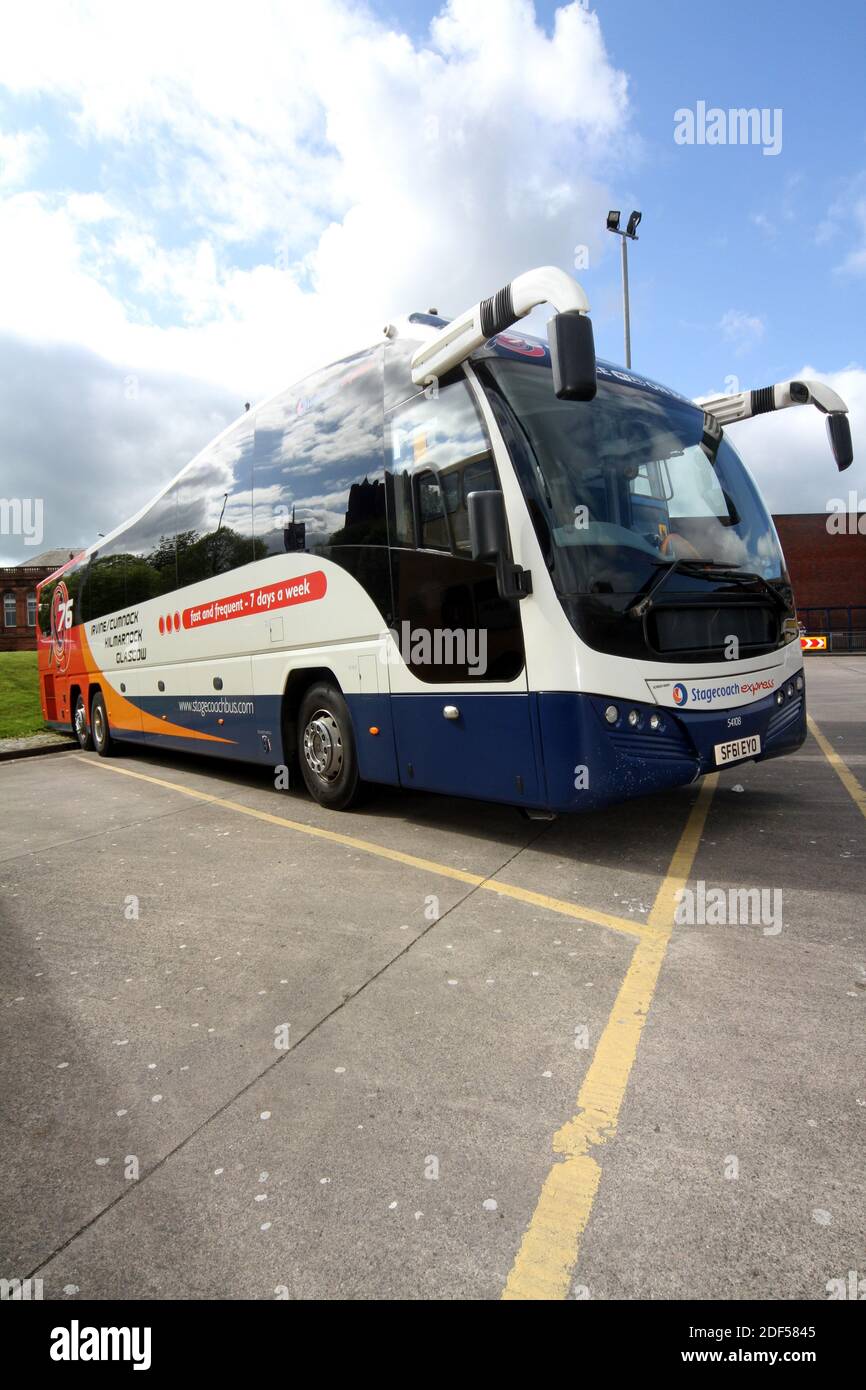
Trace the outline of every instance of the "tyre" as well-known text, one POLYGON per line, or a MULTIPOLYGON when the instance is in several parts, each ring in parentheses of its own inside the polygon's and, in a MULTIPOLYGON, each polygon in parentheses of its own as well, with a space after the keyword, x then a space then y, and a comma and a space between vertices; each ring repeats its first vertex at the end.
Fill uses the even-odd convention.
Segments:
POLYGON ((87 718, 87 709, 83 695, 79 693, 76 699, 73 715, 73 730, 83 751, 90 751, 93 747, 93 740, 87 718))
POLYGON ((101 692, 96 692, 91 705, 91 728, 93 745, 99 755, 105 757, 113 751, 113 746, 104 699, 101 692))
POLYGON ((348 707, 339 689, 327 683, 317 683, 306 692, 301 703, 298 717, 297 753, 302 776, 309 792, 321 805, 334 810, 348 809, 362 798, 366 788, 360 778, 354 736, 348 707))

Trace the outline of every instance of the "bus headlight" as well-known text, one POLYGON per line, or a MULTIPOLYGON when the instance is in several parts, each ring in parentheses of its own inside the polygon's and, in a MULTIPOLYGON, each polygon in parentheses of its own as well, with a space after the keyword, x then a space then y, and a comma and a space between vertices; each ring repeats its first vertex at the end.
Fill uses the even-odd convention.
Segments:
POLYGON ((611 704, 606 707, 605 712, 605 719, 610 724, 615 724, 618 720, 619 716, 619 712, 616 706, 611 704))
POLYGON ((795 682, 797 691, 802 691, 804 687, 804 682, 802 674, 798 674, 795 682))
POLYGON ((656 713, 651 713, 649 720, 650 728, 653 730, 658 730, 662 724, 661 717, 656 713))
POLYGON ((638 727, 640 720, 640 716, 637 710, 632 709, 627 716, 627 720, 630 727, 634 728, 638 727))

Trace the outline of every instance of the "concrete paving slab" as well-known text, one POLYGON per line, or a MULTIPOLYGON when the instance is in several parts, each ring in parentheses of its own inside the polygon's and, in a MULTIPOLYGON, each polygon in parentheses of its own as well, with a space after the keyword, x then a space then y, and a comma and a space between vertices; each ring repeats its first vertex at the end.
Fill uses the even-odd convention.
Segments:
MULTIPOLYGON (((43 1275, 47 1297, 205 1297, 498 1298, 555 1157, 552 1135, 576 1113, 578 1092, 631 961, 635 938, 554 910, 249 815, 222 802, 359 840, 645 926, 696 793, 693 788, 550 824, 527 823, 509 808, 385 790, 366 808, 338 818, 297 794, 277 795, 268 772, 146 751, 114 759, 115 771, 77 753, 3 764, 0 794, 13 812, 0 820, 0 1078, 4 1115, 0 1133, 1 1273, 43 1275), (273 1046, 285 1024, 290 1050, 273 1046)), ((626 1087, 617 1133, 598 1148, 602 1174, 571 1285, 595 1298, 826 1297, 826 1281, 866 1267, 862 1219, 866 977, 866 821, 814 739, 793 757, 722 774, 687 886, 782 890, 781 932, 754 921, 676 926, 626 1087)), ((866 659, 832 658, 807 666, 810 709, 824 736, 863 780, 866 659)))

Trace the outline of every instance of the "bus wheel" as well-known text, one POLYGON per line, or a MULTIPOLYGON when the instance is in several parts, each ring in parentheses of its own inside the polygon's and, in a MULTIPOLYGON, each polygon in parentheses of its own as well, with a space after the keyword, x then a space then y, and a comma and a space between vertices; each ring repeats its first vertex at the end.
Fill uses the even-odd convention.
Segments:
POLYGON ((100 756, 106 756, 111 752, 113 747, 105 705, 103 696, 101 692, 96 692, 91 707, 91 724, 93 745, 100 756))
POLYGON ((360 799, 365 787, 360 778, 350 715, 342 694, 333 686, 318 682, 305 693, 298 716, 298 753, 301 772, 308 790, 321 805, 334 810, 347 809, 360 799))
POLYGON ((73 715, 73 727, 80 746, 85 751, 90 751, 93 747, 93 741, 87 719, 86 705, 82 694, 78 694, 73 715))

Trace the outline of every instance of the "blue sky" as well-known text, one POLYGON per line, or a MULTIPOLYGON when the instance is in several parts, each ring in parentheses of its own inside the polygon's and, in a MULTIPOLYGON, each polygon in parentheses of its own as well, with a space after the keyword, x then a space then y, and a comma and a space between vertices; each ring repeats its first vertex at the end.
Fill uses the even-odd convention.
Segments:
MULTIPOLYGON (((691 395, 767 384, 812 370, 848 398, 859 457, 841 483, 830 470, 820 420, 803 410, 744 426, 733 436, 775 510, 820 510, 850 487, 866 492, 866 342, 863 325, 866 290, 866 7, 856 0, 769 5, 598 0, 588 8, 522 0, 453 0, 440 4, 250 1, 242 25, 228 0, 154 0, 148 8, 96 0, 59 9, 38 0, 7 17, 0 59, 0 397, 0 496, 44 496, 47 545, 84 544, 137 507, 249 399, 257 400, 326 360, 374 338, 386 319, 415 306, 456 313, 530 265, 552 262, 572 271, 575 245, 586 244, 590 264, 577 272, 591 299, 598 352, 622 360, 619 243, 603 230, 608 206, 645 214, 631 258, 633 365, 691 395), (781 110, 780 151, 767 156, 760 145, 679 144, 674 140, 675 112, 704 108, 781 110)), ((17 538, 0 536, 0 560, 28 558, 17 538)))
MULTIPOLYGON (((702 0, 686 5, 668 0, 594 0, 610 61, 628 76, 633 127, 641 142, 607 179, 617 207, 642 209, 645 218, 630 260, 634 364, 690 393, 724 387, 724 377, 734 372, 748 385, 783 378, 806 362, 866 365, 866 263, 866 6, 854 0, 776 4, 729 0, 722 6, 702 0), (674 145, 674 113, 703 100, 708 108, 781 108, 783 140, 779 154, 765 157, 759 147, 674 145), (732 310, 764 325, 730 337, 718 329, 723 316, 732 310), (860 273, 842 270, 848 254, 861 251, 860 273)), ((618 243, 611 237, 602 259, 583 278, 594 301, 597 344, 605 355, 622 360, 618 243)), ((419 39, 440 7, 429 3, 383 5, 380 12, 397 17, 419 39)), ((540 1, 535 8, 539 23, 552 32, 557 5, 540 1)), ((588 231, 576 222, 576 241, 588 231)))

